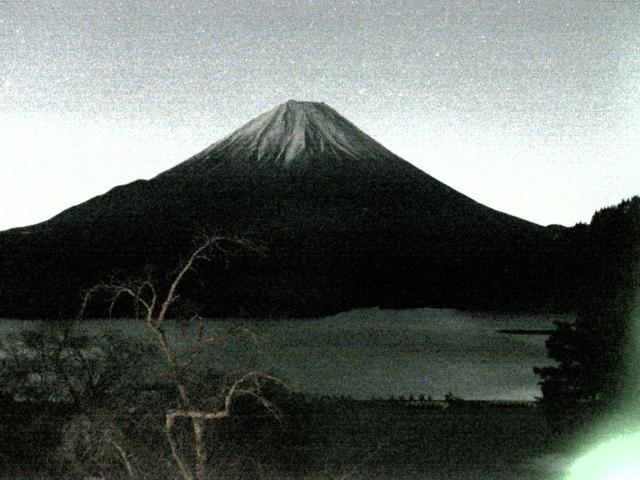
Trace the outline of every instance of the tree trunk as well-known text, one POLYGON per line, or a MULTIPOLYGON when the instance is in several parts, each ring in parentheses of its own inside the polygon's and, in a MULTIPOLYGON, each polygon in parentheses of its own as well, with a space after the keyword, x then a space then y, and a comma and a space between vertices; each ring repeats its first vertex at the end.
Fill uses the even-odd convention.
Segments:
POLYGON ((183 480, 193 480, 193 476, 189 467, 187 466, 180 453, 178 444, 176 440, 173 436, 172 430, 175 420, 175 416, 168 414, 166 415, 165 432, 166 436, 171 449, 172 455, 180 471, 183 480))
POLYGON ((206 469, 207 455, 204 437, 205 420, 202 418, 192 417, 192 423, 195 436, 195 449, 196 463, 195 467, 197 480, 206 480, 206 469))

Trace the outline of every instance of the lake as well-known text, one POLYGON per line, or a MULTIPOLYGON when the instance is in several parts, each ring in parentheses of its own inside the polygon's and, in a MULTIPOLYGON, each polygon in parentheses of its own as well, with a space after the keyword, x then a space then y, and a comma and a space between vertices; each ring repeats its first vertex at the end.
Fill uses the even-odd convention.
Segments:
MULTIPOLYGON (((222 368, 235 368, 250 364, 259 368, 272 370, 298 390, 314 395, 350 396, 361 399, 424 395, 439 399, 449 392, 466 399, 532 400, 541 394, 532 367, 550 365, 544 345, 547 335, 528 335, 503 333, 499 330, 547 330, 553 328, 553 320, 569 319, 562 315, 481 314, 445 309, 420 309, 400 310, 362 309, 316 319, 297 319, 252 321, 231 319, 207 322, 207 330, 212 331, 241 324, 250 326, 257 335, 257 341, 237 339, 220 346, 217 355, 207 356, 207 362, 222 368)), ((144 325, 137 320, 93 320, 84 322, 87 329, 118 328, 132 335, 144 334, 144 325)), ((0 335, 18 331, 31 323, 27 321, 0 319, 0 335)))

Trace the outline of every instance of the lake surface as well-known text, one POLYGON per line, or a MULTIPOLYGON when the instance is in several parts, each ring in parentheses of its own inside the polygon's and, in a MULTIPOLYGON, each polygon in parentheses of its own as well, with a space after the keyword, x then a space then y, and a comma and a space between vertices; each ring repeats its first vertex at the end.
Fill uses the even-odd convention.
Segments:
MULTIPOLYGON (((553 328, 553 321, 569 317, 560 315, 481 314, 443 309, 381 310, 368 308, 317 319, 262 320, 254 322, 243 320, 208 321, 206 330, 211 331, 247 324, 257 335, 257 340, 239 339, 216 346, 216 353, 207 356, 206 363, 228 369, 250 364, 261 369, 270 369, 290 383, 296 389, 315 395, 342 395, 365 399, 423 395, 441 399, 448 392, 466 399, 532 400, 541 394, 532 367, 551 364, 544 346, 546 335, 518 335, 502 333, 498 330, 547 330, 553 328)), ((132 335, 145 335, 145 324, 134 320, 93 320, 84 322, 86 329, 118 328, 132 335)), ((0 320, 0 336, 17 331, 33 323, 17 320, 0 320)), ((181 337, 174 331, 176 340, 181 337)))

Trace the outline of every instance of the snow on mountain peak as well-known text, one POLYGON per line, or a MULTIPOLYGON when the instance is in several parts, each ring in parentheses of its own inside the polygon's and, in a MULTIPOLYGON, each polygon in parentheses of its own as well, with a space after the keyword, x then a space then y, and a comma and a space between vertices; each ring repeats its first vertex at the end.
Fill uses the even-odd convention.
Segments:
POLYGON ((189 163, 198 162, 206 162, 211 159, 224 159, 234 164, 250 162, 257 166, 267 166, 285 168, 312 164, 319 159, 339 158, 360 163, 366 162, 369 169, 373 167, 372 162, 400 159, 324 103, 290 100, 250 121, 222 140, 214 144, 188 161, 189 163))

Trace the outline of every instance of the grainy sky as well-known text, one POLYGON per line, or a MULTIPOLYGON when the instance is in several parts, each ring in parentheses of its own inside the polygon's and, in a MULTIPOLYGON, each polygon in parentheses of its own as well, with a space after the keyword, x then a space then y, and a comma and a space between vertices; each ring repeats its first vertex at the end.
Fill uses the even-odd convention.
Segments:
POLYGON ((0 229, 37 222, 119 184, 150 177, 182 161, 260 113, 288 99, 324 101, 396 153, 432 175, 484 204, 542 224, 557 223, 568 225, 589 219, 594 210, 640 192, 640 1, 537 0, 457 1, 387 1, 127 0, 0 0, 0 229))

